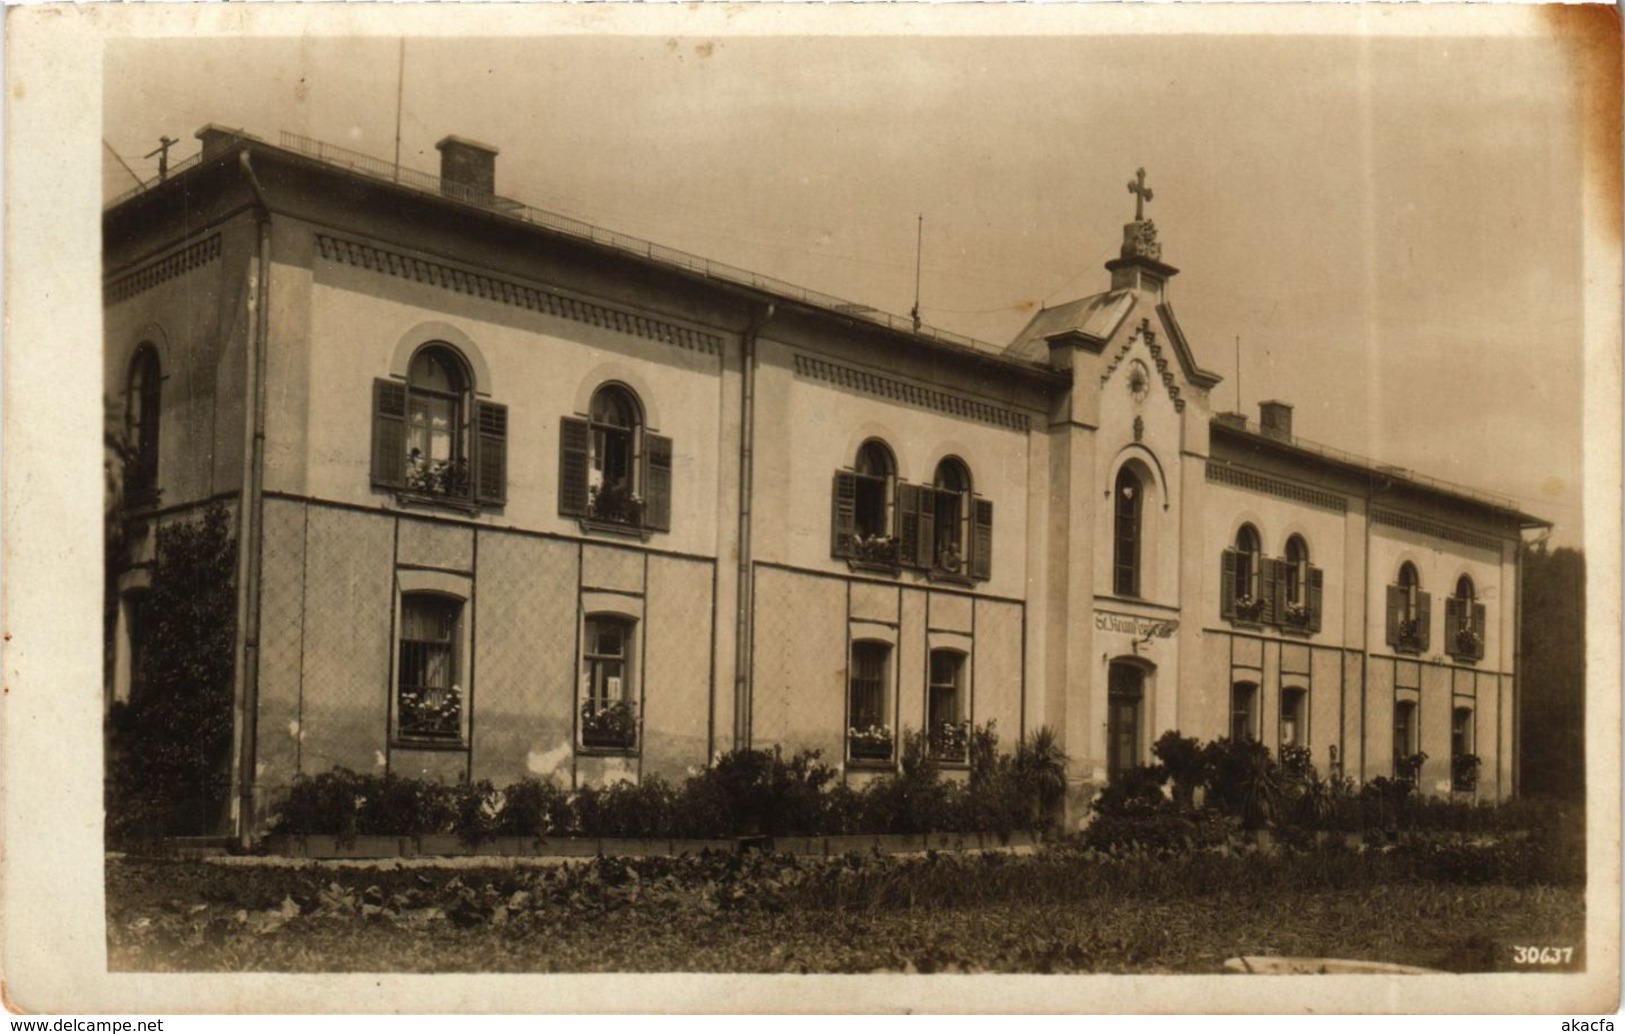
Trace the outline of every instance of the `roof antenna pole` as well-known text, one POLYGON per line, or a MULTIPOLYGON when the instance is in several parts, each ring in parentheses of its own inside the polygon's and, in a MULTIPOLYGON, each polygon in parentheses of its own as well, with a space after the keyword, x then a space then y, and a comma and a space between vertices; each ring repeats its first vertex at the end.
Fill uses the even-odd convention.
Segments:
POLYGON ((1235 339, 1236 388, 1236 410, 1238 414, 1244 414, 1241 391, 1242 382, 1241 375, 1241 355, 1239 334, 1235 339))
POLYGON ((397 108, 395 129, 394 176, 395 181, 399 182, 401 139, 402 105, 404 86, 404 64, 405 42, 404 36, 399 39, 398 68, 397 99, 397 108))
POLYGON ((914 303, 911 314, 913 329, 917 334, 921 328, 920 305, 919 307, 920 292, 921 250, 923 239, 923 213, 918 215, 917 220, 916 278, 914 303))

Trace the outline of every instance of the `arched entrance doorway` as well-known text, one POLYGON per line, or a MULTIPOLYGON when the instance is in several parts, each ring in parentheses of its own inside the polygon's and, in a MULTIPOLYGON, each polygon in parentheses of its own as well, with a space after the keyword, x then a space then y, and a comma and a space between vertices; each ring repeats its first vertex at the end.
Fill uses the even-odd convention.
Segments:
POLYGON ((1113 661, 1109 666, 1108 687, 1107 749, 1108 776, 1113 777, 1144 762, 1143 754, 1145 697, 1145 685, 1148 669, 1144 664, 1131 661, 1113 661))

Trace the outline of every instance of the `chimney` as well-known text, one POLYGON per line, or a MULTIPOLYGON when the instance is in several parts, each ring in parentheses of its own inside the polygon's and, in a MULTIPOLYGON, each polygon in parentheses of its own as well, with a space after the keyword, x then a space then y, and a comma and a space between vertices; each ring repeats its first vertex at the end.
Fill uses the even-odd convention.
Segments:
POLYGON ((435 145, 442 155, 441 164, 442 194, 463 200, 489 203, 494 195, 494 166, 498 150, 488 145, 449 134, 435 145))
POLYGON ((208 161, 222 154, 239 149, 247 141, 258 142, 259 138, 240 130, 209 123, 196 131, 195 138, 201 141, 201 160, 208 161))
POLYGON ((1292 439, 1292 405, 1282 401, 1273 400, 1260 402, 1260 423, 1263 436, 1289 443, 1292 439))

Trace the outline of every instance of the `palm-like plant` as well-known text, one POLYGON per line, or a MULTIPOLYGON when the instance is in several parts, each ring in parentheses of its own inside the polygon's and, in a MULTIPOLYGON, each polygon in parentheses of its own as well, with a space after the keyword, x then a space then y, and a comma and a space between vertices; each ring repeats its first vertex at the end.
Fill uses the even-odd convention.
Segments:
POLYGON ((1067 756, 1059 743, 1058 733, 1049 725, 1041 725, 1028 734, 1018 747, 1015 761, 1018 777, 1023 785, 1033 796, 1039 819, 1047 821, 1053 820, 1054 815, 1065 796, 1067 756))

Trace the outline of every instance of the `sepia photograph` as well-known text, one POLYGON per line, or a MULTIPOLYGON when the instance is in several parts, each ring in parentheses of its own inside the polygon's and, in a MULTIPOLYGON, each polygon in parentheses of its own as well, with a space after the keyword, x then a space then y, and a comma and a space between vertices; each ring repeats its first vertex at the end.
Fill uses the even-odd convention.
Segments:
MULTIPOLYGON (((40 706, 77 729, 71 869, 90 878, 76 951, 99 1003, 274 1012, 285 975, 616 975, 642 999, 440 1000, 417 984, 414 1011, 691 1009, 669 978, 866 975, 876 997, 808 999, 763 980, 725 1011, 1269 1011, 1248 989, 1276 985, 1326 1011, 1599 1010, 1618 1006, 1619 17, 1612 7, 933 9, 911 5, 451 12, 271 8, 265 11, 98 11, 11 25, 11 112, 50 136, 18 71, 48 66, 27 48, 74 39, 86 123, 73 134, 74 336, 57 338, 16 254, 51 251, 50 222, 26 211, 8 227, 8 305, 36 335, 7 343, 7 495, 57 447, 29 432, 27 387, 60 361, 74 551, 38 556, 8 506, 8 611, 68 554, 61 658, 8 643, 7 745, 43 737, 40 706), (1153 978, 1125 1001, 1073 997, 1081 975, 1153 978), (1052 976, 1050 999, 998 978, 1052 976)), ((50 855, 33 841, 10 863, 8 959, 27 909, 15 896, 50 855)), ((6 779, 9 828, 44 820, 15 753, 6 779)), ((369 981, 368 998, 319 998, 316 1011, 392 1010, 369 981)), ((58 975, 38 1007, 75 1008, 58 975)))

